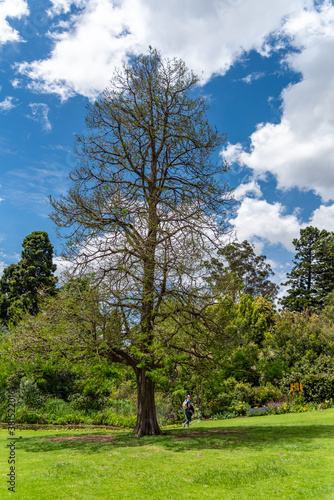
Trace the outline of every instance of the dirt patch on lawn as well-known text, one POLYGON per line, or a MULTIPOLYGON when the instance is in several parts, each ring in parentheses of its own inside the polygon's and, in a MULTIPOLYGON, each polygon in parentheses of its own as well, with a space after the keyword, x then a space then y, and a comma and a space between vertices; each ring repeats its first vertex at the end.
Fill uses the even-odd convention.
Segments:
POLYGON ((72 442, 75 441, 96 442, 100 443, 111 442, 115 440, 116 436, 108 434, 109 435, 92 435, 70 436, 62 436, 49 438, 49 440, 57 442, 62 441, 68 441, 72 442))

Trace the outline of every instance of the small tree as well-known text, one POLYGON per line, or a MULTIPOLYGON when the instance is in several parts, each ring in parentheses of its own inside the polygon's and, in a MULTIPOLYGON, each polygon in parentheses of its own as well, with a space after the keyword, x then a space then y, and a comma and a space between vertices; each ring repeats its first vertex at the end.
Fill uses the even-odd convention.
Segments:
MULTIPOLYGON (((110 361, 126 363, 134 369, 137 382, 138 404, 137 425, 135 431, 137 436, 160 433, 155 410, 153 373, 163 364, 167 346, 172 344, 181 348, 180 313, 187 315, 188 331, 190 322, 198 329, 212 300, 202 276, 204 254, 210 252, 227 226, 227 216, 233 204, 227 185, 221 181, 227 169, 225 164, 213 162, 212 155, 226 138, 209 125, 206 118, 207 105, 204 98, 196 97, 194 91, 199 79, 179 60, 163 60, 158 52, 151 50, 149 54, 134 57, 131 63, 115 73, 110 86, 88 111, 86 122, 91 133, 78 138, 78 165, 71 174, 72 185, 67 195, 58 200, 51 200, 54 211, 52 217, 59 227, 72 228, 68 250, 64 255, 72 261, 75 273, 82 275, 89 274, 92 280, 104 293, 104 303, 117 312, 122 324, 108 351, 110 361), (161 326, 168 320, 171 327, 167 329, 161 326)), ((183 351, 189 355, 196 353, 196 345, 190 342, 181 344, 183 351)))
POLYGON ((10 322, 15 323, 25 310, 34 315, 39 311, 38 301, 38 291, 42 288, 46 290, 50 293, 54 292, 57 280, 53 274, 56 269, 56 265, 52 263, 53 252, 53 248, 51 244, 47 232, 35 231, 29 235, 24 239, 22 244, 23 248, 21 255, 21 260, 16 264, 12 264, 5 269, 0 280, 0 316, 2 321, 6 324, 10 322))

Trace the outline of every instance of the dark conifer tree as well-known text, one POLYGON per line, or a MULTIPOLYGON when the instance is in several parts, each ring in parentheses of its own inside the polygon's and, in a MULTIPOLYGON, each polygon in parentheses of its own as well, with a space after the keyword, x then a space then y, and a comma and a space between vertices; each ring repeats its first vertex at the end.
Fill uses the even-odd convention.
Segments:
POLYGON ((38 312, 38 290, 43 289, 50 293, 54 292, 57 280, 53 274, 56 269, 56 265, 52 262, 53 252, 53 248, 51 244, 47 233, 42 231, 35 231, 26 237, 23 242, 23 250, 21 254, 21 260, 16 264, 12 264, 5 269, 0 280, 0 316, 3 323, 16 322, 25 310, 34 315, 38 312))
POLYGON ((334 288, 334 237, 333 233, 310 226, 300 231, 300 238, 292 240, 296 250, 295 257, 293 261, 294 265, 291 271, 287 276, 287 281, 282 285, 290 287, 286 296, 280 301, 284 308, 294 312, 302 312, 303 310, 318 311, 322 309, 325 303, 325 298, 334 288))

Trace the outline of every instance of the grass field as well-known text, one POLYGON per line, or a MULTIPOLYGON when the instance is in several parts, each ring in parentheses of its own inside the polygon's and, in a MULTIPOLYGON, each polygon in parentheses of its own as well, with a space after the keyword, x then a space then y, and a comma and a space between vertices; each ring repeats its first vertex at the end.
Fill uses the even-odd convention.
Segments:
POLYGON ((16 431, 16 437, 22 436, 16 443, 16 494, 7 491, 8 457, 8 430, 0 430, 1 485, 0 483, 0 499, 14 498, 18 500, 88 499, 178 499, 182 497, 205 499, 334 499, 334 409, 300 414, 291 414, 194 423, 189 430, 180 428, 165 429, 166 434, 160 437, 135 438, 128 432, 93 431, 16 431))

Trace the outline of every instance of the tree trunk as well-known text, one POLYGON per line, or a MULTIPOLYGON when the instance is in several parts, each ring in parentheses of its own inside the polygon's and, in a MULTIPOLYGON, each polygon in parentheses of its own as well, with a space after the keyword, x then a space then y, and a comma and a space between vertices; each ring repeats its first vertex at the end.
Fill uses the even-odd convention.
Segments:
POLYGON ((140 437, 150 435, 160 435, 162 432, 157 421, 155 404, 154 391, 154 383, 146 374, 145 368, 136 368, 135 370, 137 382, 137 398, 138 402, 137 417, 137 423, 134 432, 136 437, 140 437))

